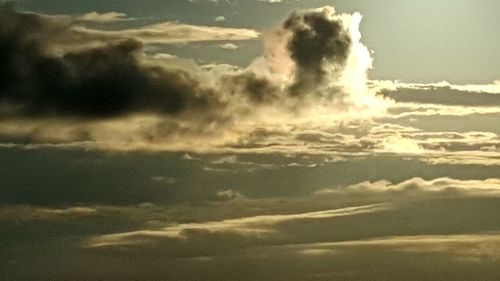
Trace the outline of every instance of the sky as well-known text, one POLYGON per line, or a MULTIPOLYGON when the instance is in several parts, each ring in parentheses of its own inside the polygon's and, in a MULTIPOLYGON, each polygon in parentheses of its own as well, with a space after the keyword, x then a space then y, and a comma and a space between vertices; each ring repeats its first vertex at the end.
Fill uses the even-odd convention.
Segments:
POLYGON ((0 3, 0 280, 105 281, 285 280, 499 280, 500 276, 500 53, 498 34, 500 2, 494 0, 380 1, 266 0, 152 0, 134 1, 20 0, 0 3))

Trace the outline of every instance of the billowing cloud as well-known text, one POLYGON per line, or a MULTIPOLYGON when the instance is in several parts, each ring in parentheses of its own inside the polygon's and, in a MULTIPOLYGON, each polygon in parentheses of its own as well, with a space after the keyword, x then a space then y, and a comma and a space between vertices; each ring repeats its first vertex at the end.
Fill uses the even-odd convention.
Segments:
MULTIPOLYGON (((115 150, 177 150, 233 152, 288 153, 319 155, 338 161, 370 155, 402 155, 416 157, 429 164, 498 165, 499 131, 494 126, 497 114, 495 87, 457 86, 446 83, 428 84, 414 84, 386 81, 367 81, 367 73, 371 66, 370 51, 361 43, 359 31, 360 15, 337 14, 332 7, 293 12, 276 30, 266 32, 267 53, 246 68, 213 64, 198 66, 193 63, 180 66, 178 57, 162 54, 145 55, 144 49, 151 46, 137 31, 117 30, 123 35, 118 36, 102 33, 75 32, 88 28, 62 24, 62 19, 29 13, 23 13, 4 7, 2 36, 4 57, 0 64, 5 74, 1 85, 0 111, 5 121, 0 124, 0 135, 5 147, 26 146, 32 148, 55 147, 115 150), (94 46, 79 46, 74 43, 87 37, 100 43, 94 46), (449 124, 451 118, 467 120, 451 131, 449 124), (374 96, 376 91, 388 93, 392 100, 374 96), (436 133, 425 135, 428 130, 436 133)), ((215 170, 225 170, 217 167, 206 167, 215 170)), ((311 165, 298 161, 299 166, 311 165)))
POLYGON ((0 62, 2 73, 0 84, 0 100, 3 109, 2 114, 4 118, 11 116, 71 116, 87 118, 95 118, 110 117, 138 112, 146 112, 164 114, 177 114, 189 108, 196 110, 211 107, 211 91, 205 89, 187 73, 175 70, 166 70, 158 67, 142 65, 138 57, 142 49, 142 43, 133 39, 109 43, 104 46, 66 53, 61 56, 50 53, 49 47, 53 37, 68 31, 64 26, 49 22, 37 15, 18 13, 4 7, 0 10, 2 25, 0 36, 2 58, 0 62))
POLYGON ((351 50, 352 40, 344 24, 339 16, 335 14, 335 10, 329 6, 324 8, 303 13, 293 13, 283 24, 283 29, 286 34, 287 42, 287 48, 290 54, 291 59, 295 62, 295 81, 291 87, 291 93, 296 96, 300 92, 308 92, 320 85, 327 79, 332 79, 331 76, 342 71, 346 63, 351 50))
MULTIPOLYGON (((362 15, 338 13, 331 7, 292 12, 278 27, 262 33, 266 52, 246 67, 223 64, 219 60, 187 59, 193 49, 233 56, 256 46, 240 41, 258 39, 261 32, 245 28, 202 26, 178 22, 154 22, 154 18, 133 19, 117 12, 51 16, 0 8, 0 233, 2 273, 9 280, 175 280, 267 280, 272 281, 289 280, 498 280, 500 263, 500 179, 500 110, 497 85, 455 85, 445 82, 425 84, 367 80, 372 64, 371 51, 362 44, 359 29, 362 15)), ((218 8, 236 8, 242 1, 209 1, 218 12, 196 20, 223 21, 216 15, 234 15, 218 8)), ((287 3, 273 8, 288 6, 292 1, 266 1, 287 3)), ((272 6, 251 0, 260 7, 272 6)))
MULTIPOLYGON (((355 68, 364 78, 369 65, 358 65, 359 48, 364 49, 356 36, 358 21, 345 14, 337 15, 332 7, 293 13, 276 33, 284 35, 280 44, 288 49, 288 59, 294 63, 295 75, 290 79, 284 79, 272 66, 272 59, 259 58, 246 69, 217 66, 209 68, 194 66, 181 69, 169 55, 165 61, 163 56, 145 56, 144 48, 168 38, 165 42, 200 40, 242 40, 256 37, 259 33, 229 28, 191 26, 175 23, 161 23, 141 28, 112 31, 92 30, 59 18, 15 11, 10 7, 4 6, 1 11, 4 24, 1 33, 3 59, 0 64, 3 73, 0 91, 0 114, 10 122, 1 133, 13 139, 40 132, 53 142, 97 141, 101 142, 122 142, 119 136, 127 136, 127 141, 144 143, 169 140, 172 148, 176 147, 176 137, 182 141, 187 135, 194 135, 198 139, 207 137, 207 133, 218 137, 212 142, 200 141, 208 146, 233 142, 239 136, 267 123, 279 123, 283 120, 300 118, 313 112, 330 112, 329 116, 341 120, 342 116, 370 114, 367 105, 376 111, 382 108, 365 102, 364 97, 374 98, 374 93, 366 88, 362 77, 360 87, 355 90, 342 80, 355 68), (101 133, 112 127, 126 129, 105 136, 101 133), (48 133, 47 122, 59 128, 48 133), (309 52, 310 44, 321 51, 309 52), (25 124, 21 130, 13 129, 21 123, 25 124), (226 130, 224 134, 217 133, 222 129, 226 130), (72 117, 65 120, 58 117, 72 117)), ((230 42, 224 48, 235 48, 230 42)))

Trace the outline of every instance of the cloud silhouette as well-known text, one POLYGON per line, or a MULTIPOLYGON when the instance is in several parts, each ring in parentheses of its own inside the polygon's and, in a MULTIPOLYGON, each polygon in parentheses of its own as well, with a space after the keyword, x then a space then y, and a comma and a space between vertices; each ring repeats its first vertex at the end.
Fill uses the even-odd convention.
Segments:
POLYGON ((303 12, 294 12, 283 24, 283 28, 288 34, 287 48, 296 66, 295 81, 291 87, 291 91, 292 95, 297 95, 313 89, 322 83, 332 75, 332 70, 337 73, 341 72, 346 63, 351 50, 352 40, 340 17, 335 14, 335 10, 331 7, 325 7, 320 9, 303 12))

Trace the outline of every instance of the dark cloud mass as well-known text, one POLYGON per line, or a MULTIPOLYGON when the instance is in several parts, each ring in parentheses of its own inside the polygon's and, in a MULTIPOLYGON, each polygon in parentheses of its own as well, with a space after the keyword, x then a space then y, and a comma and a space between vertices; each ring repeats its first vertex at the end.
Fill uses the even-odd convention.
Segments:
POLYGON ((270 103, 275 100, 279 97, 279 88, 267 79, 259 76, 252 72, 245 72, 240 74, 234 75, 228 75, 222 78, 221 81, 222 87, 232 92, 232 94, 241 93, 248 98, 250 102, 255 103, 270 103))
POLYGON ((283 29, 291 34, 290 36, 287 47, 293 60, 296 65, 296 81, 291 87, 291 94, 296 95, 304 90, 309 90, 324 82, 329 74, 327 67, 332 67, 337 72, 342 70, 345 65, 351 49, 352 40, 341 20, 333 16, 334 11, 328 8, 324 8, 320 10, 315 10, 304 13, 293 13, 283 24, 283 29))
POLYGON ((3 6, 0 10, 0 95, 0 102, 6 107, 11 109, 6 112, 1 112, 4 117, 10 114, 29 116, 57 115, 90 118, 109 117, 137 112, 149 112, 163 114, 175 114, 191 109, 195 110, 208 108, 211 103, 215 103, 212 92, 204 88, 186 72, 142 65, 137 55, 142 49, 142 43, 132 39, 108 42, 103 46, 80 50, 76 50, 60 55, 52 54, 49 49, 54 38, 68 32, 66 27, 35 14, 15 12, 11 7, 3 6))
POLYGON ((194 112, 198 115, 213 111, 222 117, 224 113, 220 109, 230 103, 241 109, 241 96, 253 104, 272 104, 279 99, 289 99, 288 92, 299 99, 316 90, 326 81, 331 81, 343 68, 350 53, 351 38, 341 19, 329 8, 292 14, 283 24, 282 31, 288 34, 286 42, 290 57, 295 63, 296 69, 295 78, 284 88, 267 77, 252 71, 241 71, 208 78, 216 81, 215 86, 209 86, 196 79, 190 72, 168 68, 156 64, 143 55, 143 42, 133 36, 127 37, 108 36, 104 33, 97 37, 93 32, 84 32, 67 17, 54 17, 17 11, 10 5, 2 5, 0 11, 0 115, 4 118, 27 117, 51 117, 55 116, 100 119, 138 113, 150 113, 158 115, 177 115, 184 112, 194 112))

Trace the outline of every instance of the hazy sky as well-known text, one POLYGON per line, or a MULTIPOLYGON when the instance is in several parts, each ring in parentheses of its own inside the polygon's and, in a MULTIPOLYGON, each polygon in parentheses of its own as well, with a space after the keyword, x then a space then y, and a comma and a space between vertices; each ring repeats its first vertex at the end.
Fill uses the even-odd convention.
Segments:
POLYGON ((500 280, 500 94, 499 1, 426 1, 212 0, 134 1, 22 0, 0 5, 0 280, 31 281, 151 281, 246 280, 250 281, 383 280, 500 280))

